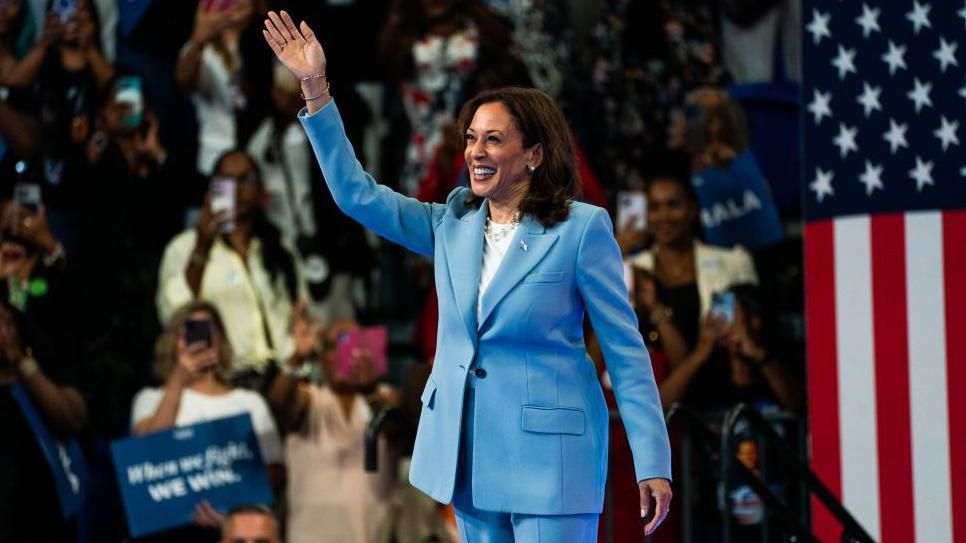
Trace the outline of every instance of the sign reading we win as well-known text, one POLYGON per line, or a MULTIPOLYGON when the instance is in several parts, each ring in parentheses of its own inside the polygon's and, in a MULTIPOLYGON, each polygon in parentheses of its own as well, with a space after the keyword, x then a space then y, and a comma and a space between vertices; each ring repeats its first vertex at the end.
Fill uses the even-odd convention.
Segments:
POLYGON ((115 441, 111 446, 116 471, 132 536, 136 537, 192 523, 196 505, 206 499, 217 511, 224 512, 238 505, 253 503, 271 503, 273 498, 249 414, 235 416, 160 432, 141 437, 115 441))

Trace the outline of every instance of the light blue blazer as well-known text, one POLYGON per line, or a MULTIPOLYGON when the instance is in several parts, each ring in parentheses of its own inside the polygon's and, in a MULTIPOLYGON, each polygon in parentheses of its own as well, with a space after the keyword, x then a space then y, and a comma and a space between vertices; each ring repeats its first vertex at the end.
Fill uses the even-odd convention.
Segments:
POLYGON ((586 311, 599 338, 631 446, 638 480, 671 477, 669 442, 651 366, 623 280, 622 260, 608 215, 604 209, 580 203, 572 204, 569 219, 548 229, 526 215, 483 299, 479 321, 477 307, 487 203, 478 208, 464 205, 469 189, 459 187, 450 194, 445 205, 421 203, 377 184, 361 167, 346 137, 338 109, 332 101, 311 117, 304 110, 299 114, 336 203, 345 213, 379 235, 434 260, 439 317, 436 359, 422 398, 423 405, 410 472, 411 484, 440 502, 449 504, 454 492, 466 380, 475 378, 476 408, 472 471, 474 505, 481 510, 541 515, 597 514, 602 510, 607 465, 608 411, 593 364, 586 353, 582 325, 586 311), (485 377, 477 377, 475 368, 485 369, 485 377))

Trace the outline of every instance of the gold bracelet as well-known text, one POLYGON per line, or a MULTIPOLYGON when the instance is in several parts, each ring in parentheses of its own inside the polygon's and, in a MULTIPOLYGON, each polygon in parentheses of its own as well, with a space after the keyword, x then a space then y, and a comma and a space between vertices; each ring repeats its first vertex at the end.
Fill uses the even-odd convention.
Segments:
POLYGON ((319 95, 311 97, 306 97, 304 94, 300 93, 300 97, 307 102, 316 100, 325 96, 329 94, 330 87, 330 83, 327 81, 324 89, 319 95))

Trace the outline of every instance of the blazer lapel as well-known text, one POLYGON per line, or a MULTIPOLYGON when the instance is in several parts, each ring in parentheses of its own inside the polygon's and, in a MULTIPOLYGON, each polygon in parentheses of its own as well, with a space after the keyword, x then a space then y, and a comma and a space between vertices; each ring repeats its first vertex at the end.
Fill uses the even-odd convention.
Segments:
POLYGON ((475 346, 477 337, 477 302, 481 272, 483 243, 483 222, 488 213, 488 205, 485 199, 477 211, 468 213, 459 219, 449 214, 444 220, 444 229, 447 264, 451 283, 458 310, 469 334, 475 346))
POLYGON ((546 233, 545 228, 534 218, 527 214, 522 221, 494 277, 482 299, 482 308, 479 326, 481 328, 501 300, 540 262, 557 240, 557 234, 551 233, 546 233))

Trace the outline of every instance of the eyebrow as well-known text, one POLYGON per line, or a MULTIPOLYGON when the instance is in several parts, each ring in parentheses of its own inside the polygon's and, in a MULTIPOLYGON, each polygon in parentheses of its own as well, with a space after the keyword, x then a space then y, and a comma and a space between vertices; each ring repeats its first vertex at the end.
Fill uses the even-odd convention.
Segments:
MULTIPOLYGON (((496 129, 489 129, 491 130, 487 130, 483 131, 483 133, 488 134, 503 134, 502 130, 496 129)), ((470 127, 468 127, 466 132, 471 132, 475 133, 477 132, 470 127)))

